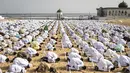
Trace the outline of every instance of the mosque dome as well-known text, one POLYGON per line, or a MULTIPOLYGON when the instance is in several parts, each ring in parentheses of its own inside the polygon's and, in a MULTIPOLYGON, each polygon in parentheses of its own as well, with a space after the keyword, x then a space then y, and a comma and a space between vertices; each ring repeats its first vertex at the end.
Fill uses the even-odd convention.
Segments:
POLYGON ((56 11, 58 12, 56 13, 61 12, 63 11, 60 9, 56 11))
POLYGON ((123 1, 124 2, 122 2, 117 6, 120 8, 127 8, 128 7, 127 3, 123 1))

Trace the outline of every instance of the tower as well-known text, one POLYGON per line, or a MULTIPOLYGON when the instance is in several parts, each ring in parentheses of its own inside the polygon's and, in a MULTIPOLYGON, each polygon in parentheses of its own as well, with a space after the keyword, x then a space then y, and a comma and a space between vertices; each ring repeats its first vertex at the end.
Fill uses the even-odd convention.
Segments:
POLYGON ((60 8, 58 11, 57 9, 57 19, 60 20, 63 18, 63 14, 60 8))

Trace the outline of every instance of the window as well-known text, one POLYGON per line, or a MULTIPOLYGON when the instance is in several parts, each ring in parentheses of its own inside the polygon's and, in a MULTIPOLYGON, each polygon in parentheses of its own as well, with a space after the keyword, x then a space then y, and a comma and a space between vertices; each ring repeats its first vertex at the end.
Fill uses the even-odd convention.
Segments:
POLYGON ((111 11, 109 11, 109 15, 111 15, 111 11))
POLYGON ((115 16, 117 16, 117 11, 115 11, 115 16))
POLYGON ((127 11, 125 11, 125 15, 127 15, 127 11))
POLYGON ((120 12, 119 10, 118 16, 120 16, 120 12))
POLYGON ((127 15, 130 17, 130 14, 127 15))
POLYGON ((124 15, 124 12, 122 10, 121 15, 124 15))
POLYGON ((114 11, 112 11, 112 15, 114 15, 114 11))

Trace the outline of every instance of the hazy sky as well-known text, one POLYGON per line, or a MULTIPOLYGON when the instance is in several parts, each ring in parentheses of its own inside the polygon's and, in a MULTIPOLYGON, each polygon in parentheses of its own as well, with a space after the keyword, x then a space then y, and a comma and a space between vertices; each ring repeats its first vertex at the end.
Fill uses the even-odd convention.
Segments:
MULTIPOLYGON (((0 0, 0 13, 55 13, 59 8, 62 9, 63 12, 66 13, 90 13, 88 12, 92 13, 96 13, 96 8, 99 7, 117 7, 119 3, 123 1, 124 0, 0 0)), ((129 6, 130 6, 130 0, 125 0, 125 3, 126 1, 129 6)))

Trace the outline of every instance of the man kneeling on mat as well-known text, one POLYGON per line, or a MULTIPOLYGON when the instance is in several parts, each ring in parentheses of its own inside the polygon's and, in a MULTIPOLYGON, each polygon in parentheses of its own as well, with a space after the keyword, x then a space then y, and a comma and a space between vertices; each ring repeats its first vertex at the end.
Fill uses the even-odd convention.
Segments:
POLYGON ((60 57, 59 59, 58 56, 56 53, 49 51, 46 55, 46 56, 41 58, 41 60, 46 62, 53 63, 60 61, 60 57))
POLYGON ((74 58, 70 59, 69 63, 67 65, 67 70, 85 70, 86 69, 86 65, 85 67, 84 64, 82 60, 78 58, 74 58))
POLYGON ((36 68, 36 72, 51 73, 58 73, 54 67, 50 67, 50 65, 44 62, 41 62, 39 66, 36 68))
POLYGON ((95 66, 95 70, 96 70, 99 71, 97 70, 104 71, 111 71, 115 70, 115 68, 111 61, 108 60, 103 58, 100 58, 98 64, 97 62, 97 66, 95 66))

